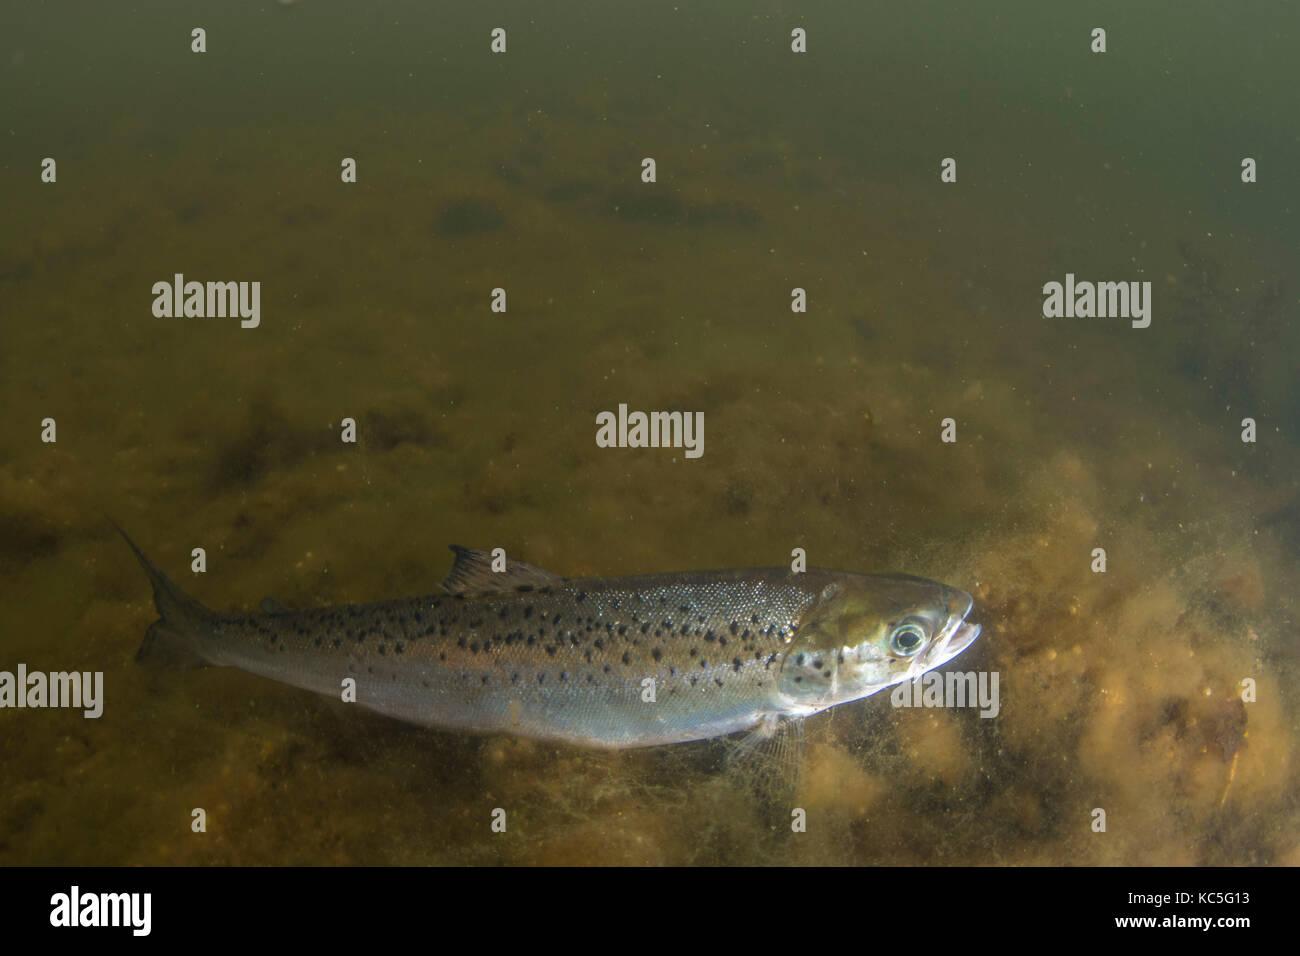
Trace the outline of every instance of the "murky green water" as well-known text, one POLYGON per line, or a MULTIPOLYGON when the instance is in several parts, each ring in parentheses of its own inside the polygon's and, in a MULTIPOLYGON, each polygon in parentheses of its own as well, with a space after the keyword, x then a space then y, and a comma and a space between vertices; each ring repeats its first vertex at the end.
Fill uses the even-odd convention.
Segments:
POLYGON ((0 863, 1300 863, 1296 768, 1300 522, 1294 46, 1300 19, 1293 5, 1136 12, 1122 3, 1069 14, 1027 3, 956 12, 934 3, 875 13, 837 4, 501 4, 451 18, 423 3, 30 4, 0 14, 0 322, 0 669, 104 671, 106 709, 98 721, 67 710, 0 710, 0 863), (930 576, 972 591, 985 635, 951 666, 1001 674, 1001 711, 892 708, 886 693, 809 720, 798 801, 810 823, 801 835, 719 769, 726 749, 715 742, 614 754, 416 729, 233 670, 152 671, 131 660, 152 615, 148 586, 103 515, 112 514, 180 582, 213 607, 252 608, 267 593, 296 607, 431 592, 448 569, 450 542, 496 548, 569 576, 786 563, 800 546, 814 565, 930 576), (619 405, 704 412, 706 453, 596 448, 594 414, 619 405), (193 279, 262 282, 261 320, 154 318, 151 287, 179 272, 193 279), (1044 283, 1150 280, 1153 320, 1043 318, 1044 283), (207 574, 187 572, 192 547, 208 549, 207 574), (1107 28, 1109 53, 1088 52, 1092 27, 1107 28), (794 26, 808 29, 808 54, 789 51, 794 26), (1239 181, 1244 156, 1259 161, 1259 183, 1239 181), (359 422, 355 446, 338 440, 343 417, 359 422), (339 182, 342 157, 357 159, 357 183, 339 182), (507 54, 488 52, 495 26, 507 29, 507 54), (207 29, 207 53, 189 52, 193 27, 207 29), (942 158, 957 159, 957 183, 940 183, 942 158), (808 312, 791 313, 792 288, 807 289, 808 312), (57 160, 57 184, 40 182, 43 158, 57 160), (645 156, 657 160, 658 183, 639 180, 645 156), (489 310, 494 287, 507 289, 508 312, 489 310), (492 809, 507 810, 507 833, 491 832, 492 809), (207 833, 190 832, 195 807, 207 810, 207 833), (1257 421, 1258 442, 1242 443, 1244 417, 1257 421))

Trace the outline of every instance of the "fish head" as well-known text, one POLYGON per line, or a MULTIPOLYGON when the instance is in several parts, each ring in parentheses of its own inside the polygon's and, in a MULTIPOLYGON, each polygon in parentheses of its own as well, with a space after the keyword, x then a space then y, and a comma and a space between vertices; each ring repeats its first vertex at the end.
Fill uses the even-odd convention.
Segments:
POLYGON ((973 607, 973 598, 963 591, 935 581, 907 576, 836 575, 812 609, 809 625, 800 628, 784 653, 777 689, 791 713, 813 713, 834 705, 868 696, 886 687, 912 679, 955 658, 977 638, 982 628, 965 620, 973 607))

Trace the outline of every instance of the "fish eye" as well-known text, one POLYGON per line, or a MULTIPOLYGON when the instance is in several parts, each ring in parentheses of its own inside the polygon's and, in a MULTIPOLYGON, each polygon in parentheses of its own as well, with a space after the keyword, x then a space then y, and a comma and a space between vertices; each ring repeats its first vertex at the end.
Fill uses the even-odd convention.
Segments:
POLYGON ((918 653, 925 644, 926 636, 921 627, 914 623, 904 623, 895 628, 889 639, 889 645, 892 652, 901 657, 911 657, 918 653))

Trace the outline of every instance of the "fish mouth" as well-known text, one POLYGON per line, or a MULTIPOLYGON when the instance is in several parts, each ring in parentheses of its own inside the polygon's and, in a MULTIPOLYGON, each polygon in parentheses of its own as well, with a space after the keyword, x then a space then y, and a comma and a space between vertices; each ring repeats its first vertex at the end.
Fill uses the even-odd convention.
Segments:
POLYGON ((965 623, 965 619, 973 608, 973 599, 968 593, 954 588, 945 587, 948 600, 949 617, 944 629, 918 661, 914 672, 918 674, 942 665, 956 657, 970 645, 982 633, 980 624, 965 623))

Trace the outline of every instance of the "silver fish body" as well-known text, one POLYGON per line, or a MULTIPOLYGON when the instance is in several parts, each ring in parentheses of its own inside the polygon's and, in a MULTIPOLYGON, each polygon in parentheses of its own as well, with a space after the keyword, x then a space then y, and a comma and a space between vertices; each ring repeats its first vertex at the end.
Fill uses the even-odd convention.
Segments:
POLYGON ((873 576, 814 569, 801 574, 778 568, 673 573, 571 581, 519 562, 500 575, 491 572, 487 554, 460 548, 444 595, 293 611, 274 607, 246 616, 216 614, 186 596, 132 544, 153 583, 160 620, 149 629, 139 657, 169 653, 207 664, 232 666, 300 688, 339 697, 348 678, 355 682, 355 701, 369 709, 420 725, 479 733, 497 732, 606 748, 649 746, 716 737, 790 717, 806 716, 916 676, 951 659, 979 635, 979 626, 963 623, 973 603, 966 593, 936 582, 902 576, 873 576))

